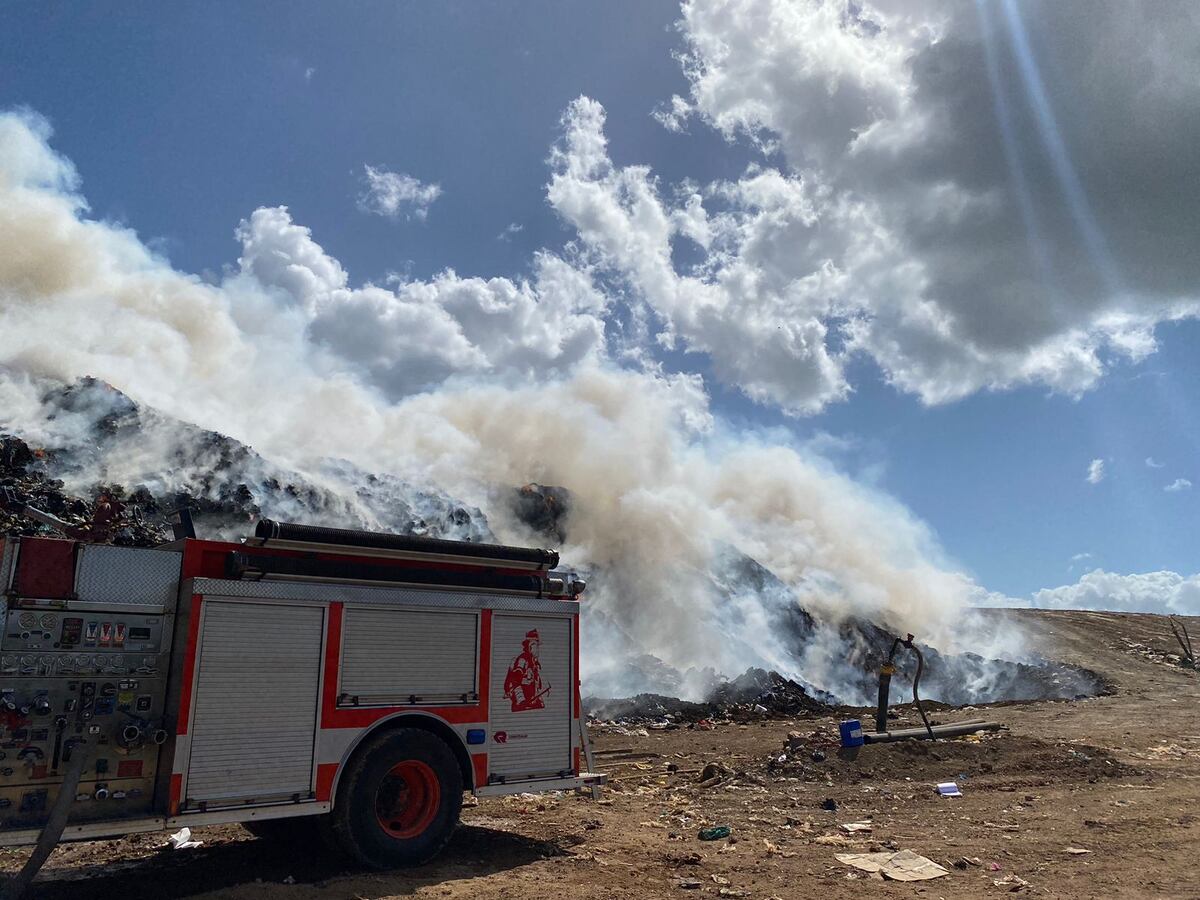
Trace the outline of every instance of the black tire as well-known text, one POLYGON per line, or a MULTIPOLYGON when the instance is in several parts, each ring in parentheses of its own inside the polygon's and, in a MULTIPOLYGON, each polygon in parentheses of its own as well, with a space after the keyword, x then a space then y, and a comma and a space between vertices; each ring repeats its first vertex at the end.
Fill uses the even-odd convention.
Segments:
POLYGON ((437 736, 419 729, 401 728, 370 738, 352 757, 341 777, 333 811, 327 821, 336 844, 358 862, 371 868, 382 869, 419 865, 432 859, 448 842, 458 822, 462 800, 462 776, 452 749, 437 736))

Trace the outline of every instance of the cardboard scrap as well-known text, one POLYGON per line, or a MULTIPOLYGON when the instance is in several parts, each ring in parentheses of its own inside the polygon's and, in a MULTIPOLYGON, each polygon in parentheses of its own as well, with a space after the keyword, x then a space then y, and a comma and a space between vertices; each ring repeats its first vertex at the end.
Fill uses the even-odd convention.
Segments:
POLYGON ((837 854, 836 858, 839 862, 870 873, 878 872, 886 879, 901 881, 911 881, 926 880, 948 875, 948 870, 911 850, 902 850, 897 852, 863 853, 853 853, 837 854))

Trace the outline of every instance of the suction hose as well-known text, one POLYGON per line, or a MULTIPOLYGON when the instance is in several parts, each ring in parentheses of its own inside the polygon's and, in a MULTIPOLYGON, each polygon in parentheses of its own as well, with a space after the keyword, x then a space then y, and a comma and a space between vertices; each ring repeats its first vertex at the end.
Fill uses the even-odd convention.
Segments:
POLYGON ((898 647, 902 645, 913 651, 917 658, 917 668, 913 683, 913 701, 922 720, 930 740, 937 740, 919 697, 919 685, 924 666, 923 655, 916 645, 912 634, 908 634, 905 638, 895 637, 886 661, 880 668, 879 688, 876 717, 876 732, 880 734, 887 732, 887 710, 889 699, 891 678, 895 671, 894 658, 898 647))

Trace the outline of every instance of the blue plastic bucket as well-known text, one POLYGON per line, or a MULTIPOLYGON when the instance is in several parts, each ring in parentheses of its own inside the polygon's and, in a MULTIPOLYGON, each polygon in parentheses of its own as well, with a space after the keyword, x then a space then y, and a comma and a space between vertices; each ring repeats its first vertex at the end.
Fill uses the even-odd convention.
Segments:
POLYGON ((864 744, 863 732, 860 720, 854 719, 840 722, 840 730, 841 742, 843 747, 858 747, 864 744))

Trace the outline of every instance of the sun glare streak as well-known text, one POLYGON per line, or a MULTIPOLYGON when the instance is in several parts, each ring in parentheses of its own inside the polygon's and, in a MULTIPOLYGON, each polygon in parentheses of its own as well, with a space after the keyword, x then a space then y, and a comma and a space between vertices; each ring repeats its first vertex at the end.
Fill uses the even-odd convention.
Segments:
POLYGON ((1014 188, 1030 251, 1039 270, 1043 282, 1050 289, 1054 280, 1052 267, 1033 201, 1028 177, 1021 156, 1006 88, 1001 77, 993 23, 990 19, 984 0, 975 0, 981 29, 985 65, 1002 143, 1002 148, 1014 188))
POLYGON ((1118 293, 1120 282, 1107 241, 1097 222, 1059 129, 1019 11, 1015 0, 1002 0, 1012 39, 1012 44, 1019 70, 1035 116, 1039 133, 1066 199, 1070 213, 1078 228, 1088 253, 1109 290, 1118 293))

